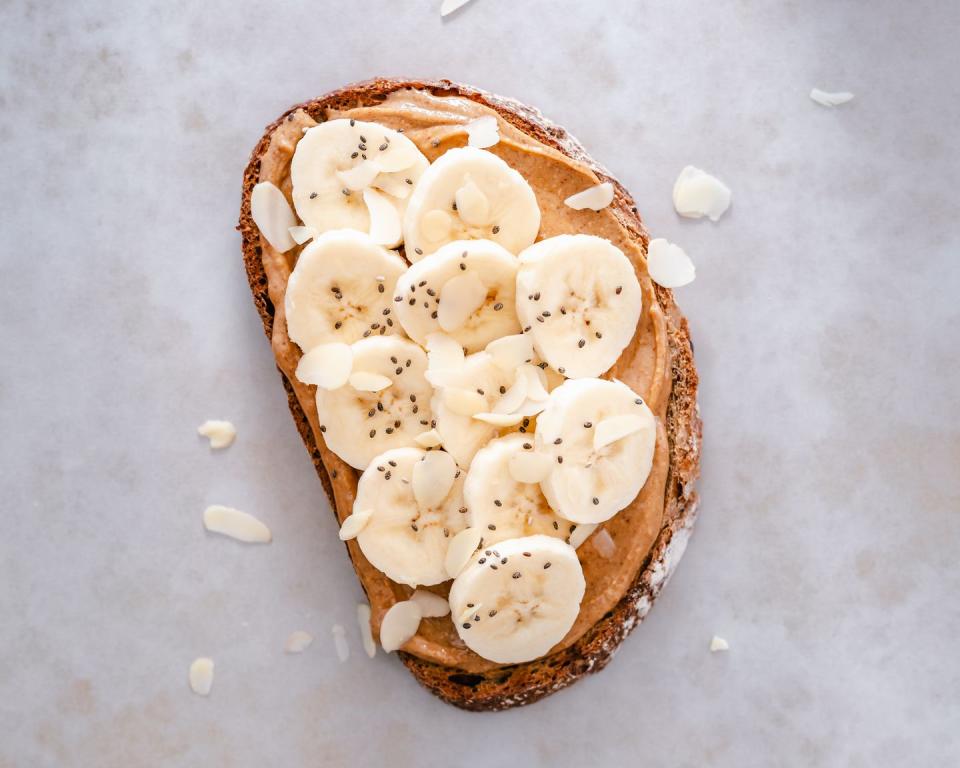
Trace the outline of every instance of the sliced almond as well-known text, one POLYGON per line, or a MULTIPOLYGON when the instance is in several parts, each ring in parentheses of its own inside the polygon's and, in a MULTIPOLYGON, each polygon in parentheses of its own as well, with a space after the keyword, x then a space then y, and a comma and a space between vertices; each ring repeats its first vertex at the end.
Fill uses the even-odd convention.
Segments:
POLYGON ((408 141, 386 141, 386 148, 378 153, 373 161, 383 173, 389 173, 398 172, 409 168, 417 162, 419 153, 414 144, 408 141))
POLYGON ((483 226, 489 222, 490 205, 488 199, 477 185, 470 179, 465 185, 458 189, 455 195, 455 200, 458 212, 462 221, 471 226, 483 226))
POLYGON ((678 214, 688 218, 699 218, 706 216, 716 222, 729 207, 731 199, 731 190, 717 178, 694 166, 686 166, 681 172, 676 181, 673 190, 673 203, 678 214))
POLYGON ((443 451, 430 451, 423 458, 413 466, 411 481, 412 491, 420 509, 428 509, 438 506, 448 495, 453 485, 458 468, 455 461, 451 455, 443 451))
POLYGON ((506 371, 513 371, 521 365, 531 361, 533 356, 532 338, 527 334, 515 334, 502 337, 491 342, 486 346, 485 351, 490 354, 497 366, 506 371))
POLYGON ((261 182, 254 187, 251 194, 251 216, 260 231, 272 247, 282 253, 292 248, 295 243, 289 232, 289 228, 298 224, 295 214, 282 191, 270 182, 261 182))
POLYGON ((350 386, 359 391, 377 392, 390 387, 393 383, 391 379, 385 376, 377 374, 362 371, 358 371, 349 375, 348 380, 350 386))
POLYGON ((344 627, 338 624, 334 624, 331 629, 334 640, 335 650, 337 654, 338 660, 342 663, 347 661, 350 655, 349 648, 344 627))
POLYGON ((520 414, 509 414, 490 412, 481 412, 473 414, 472 418, 485 423, 498 427, 506 427, 513 426, 519 423, 523 420, 524 416, 520 414))
POLYGON ((551 456, 532 450, 515 452, 508 461, 508 471, 512 478, 518 482, 530 484, 535 484, 544 480, 553 470, 556 465, 555 461, 551 456))
POLYGON ((312 349, 302 356, 296 368, 296 378, 306 384, 312 384, 326 390, 338 389, 346 384, 350 376, 353 362, 353 354, 350 346, 342 343, 331 343, 320 345, 312 349))
POLYGON ((381 245, 392 246, 400 242, 402 238, 400 216, 396 206, 386 195, 371 188, 365 188, 363 192, 363 198, 368 210, 370 222, 369 235, 374 242, 381 245))
POLYGON ((513 385, 499 398, 493 408, 493 413, 498 414, 511 414, 517 411, 522 405, 527 398, 528 394, 529 382, 528 376, 518 369, 513 385))
POLYGON ((313 227, 301 226, 296 226, 288 227, 288 231, 296 244, 300 245, 316 237, 318 233, 313 227))
POLYGON ((302 630, 298 630, 291 633, 285 642, 284 651, 289 654, 299 654, 306 650, 312 643, 314 639, 312 635, 302 630))
POLYGON ((205 528, 209 531, 222 534, 240 541, 248 543, 268 543, 272 541, 272 535, 268 527, 253 515, 229 507, 218 505, 211 505, 204 510, 203 521, 205 528))
POLYGON ((539 367, 528 363, 521 365, 518 369, 518 374, 526 376, 527 386, 526 394, 527 398, 536 402, 541 402, 547 400, 549 394, 546 388, 546 374, 539 367))
POLYGON ((608 559, 612 558, 616 551, 616 547, 612 538, 605 528, 597 532, 592 541, 593 546, 601 556, 608 559))
POLYGON ((579 524, 574 529, 567 539, 567 543, 575 549, 579 548, 593 533, 598 526, 597 524, 579 524))
POLYGON ((197 430, 199 434, 209 439, 210 447, 214 449, 222 449, 231 445, 235 438, 236 434, 236 430, 234 426, 231 422, 223 420, 206 420, 197 430))
POLYGON ((435 209, 426 213, 423 217, 421 223, 421 230, 424 237, 430 241, 439 241, 445 239, 449 234, 452 224, 452 218, 447 212, 439 209, 435 209))
POLYGON ((473 272, 466 272, 450 279, 442 286, 440 294, 440 305, 438 311, 438 323, 443 330, 448 332, 456 330, 463 326, 467 319, 483 306, 487 297, 487 288, 479 277, 473 272))
POLYGON ((463 364, 465 359, 463 347, 453 338, 443 333, 431 333, 426 336, 426 345, 428 356, 428 370, 432 371, 451 370, 459 370, 463 364))
POLYGON ((435 429, 431 429, 431 430, 423 432, 417 435, 413 440, 420 446, 426 448, 432 448, 439 447, 442 443, 442 442, 439 432, 435 429))
POLYGON ((482 530, 475 528, 467 528, 457 534, 450 540, 445 559, 445 567, 450 578, 456 578, 470 560, 473 554, 480 546, 483 536, 482 530))
POLYGON ((528 398, 518 410, 514 414, 526 417, 533 417, 540 413, 546 408, 547 401, 545 400, 536 401, 528 398))
POLYGON ((729 644, 724 638, 714 635, 711 639, 710 645, 709 647, 711 652, 729 651, 729 644))
POLYGON ((465 125, 468 135, 468 146, 483 149, 494 145, 498 143, 500 139, 499 130, 499 125, 496 117, 492 115, 487 115, 474 119, 465 125))
POLYGON ((599 450, 615 442, 639 431, 648 426, 649 420, 639 415, 633 414, 624 414, 602 420, 595 426, 593 445, 594 450, 599 450))
POLYGON ((424 589, 418 589, 411 595, 410 600, 418 604, 421 609, 421 613, 424 618, 434 618, 446 616, 450 613, 450 606, 448 600, 439 595, 424 589))
POLYGON ((392 197, 400 199, 406 199, 410 194, 413 188, 411 184, 406 183, 405 178, 400 175, 396 175, 384 173, 379 175, 374 181, 372 186, 377 189, 392 197))
POLYGON ((376 654, 376 644, 373 638, 371 624, 371 613, 370 606, 365 603, 357 604, 357 620, 362 642, 365 652, 370 659, 374 658, 376 654))
POLYGON ((810 93, 810 98, 820 105, 828 107, 835 107, 846 103, 850 101, 854 98, 854 94, 847 92, 827 92, 817 88, 813 88, 810 93))
POLYGON ((694 265, 682 248, 661 238, 657 238, 649 241, 647 258, 648 262, 648 271, 652 280, 664 287, 669 288, 681 287, 688 284, 694 280, 696 272, 694 265))
POLYGON ((604 182, 570 196, 564 200, 565 205, 575 210, 589 209, 599 211, 610 205, 614 197, 614 188, 611 182, 604 182))
POLYGON ((212 659, 205 657, 201 657, 194 660, 190 665, 188 678, 191 689, 195 694, 202 696, 207 696, 211 693, 214 673, 214 663, 212 659))
POLYGON ((380 172, 379 166, 375 163, 371 161, 364 161, 345 171, 337 171, 336 176, 345 187, 351 191, 359 191, 368 188, 380 172))
POLYGON ((380 627, 380 643, 384 650, 389 653, 400 648, 416 634, 422 617, 420 606, 411 600, 394 603, 385 614, 380 627))
POLYGON ((443 401, 445 406, 455 413, 465 416, 473 416, 474 414, 487 411, 487 403, 484 397, 475 391, 454 387, 448 387, 443 390, 443 401))
POLYGON ((340 528, 339 533, 339 537, 341 541, 351 540, 357 537, 369 522, 374 511, 368 509, 354 512, 346 518, 340 528))

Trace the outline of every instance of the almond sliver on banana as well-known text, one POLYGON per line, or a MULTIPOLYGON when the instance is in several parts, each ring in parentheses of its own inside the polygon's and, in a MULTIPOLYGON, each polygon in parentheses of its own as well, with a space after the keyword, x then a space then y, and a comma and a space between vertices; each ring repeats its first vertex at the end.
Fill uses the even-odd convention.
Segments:
POLYGON ((513 371, 525 363, 531 362, 533 355, 533 345, 530 337, 525 334, 514 334, 501 337, 492 341, 486 346, 485 351, 490 354, 496 364, 506 371, 513 371))
POLYGON ((643 429, 651 427, 649 419, 639 415, 625 414, 604 419, 597 424, 594 434, 593 445, 594 450, 600 450, 617 441, 643 429))
POLYGON ((475 528, 466 528, 453 537, 447 551, 445 561, 445 569, 450 578, 455 578, 467 564, 475 551, 479 548, 483 537, 483 532, 475 528))
POLYGON ((369 522, 374 511, 368 509, 354 512, 344 520, 339 532, 339 537, 342 542, 356 538, 363 529, 369 522))
POLYGON ((368 372, 358 371, 349 375, 348 379, 350 386, 359 391, 372 392, 377 392, 385 389, 391 386, 393 382, 391 379, 385 376, 368 372))
POLYGON ((506 414, 490 412, 482 412, 473 414, 472 418, 485 423, 498 427, 505 427, 514 426, 522 421, 524 417, 522 414, 506 414))
POLYGON ((468 176, 467 183, 456 192, 455 199, 457 210, 462 220, 467 224, 473 226, 482 226, 489 223, 490 215, 490 207, 488 199, 480 189, 468 176))
POLYGON ((411 595, 410 600, 418 604, 421 609, 421 613, 424 618, 436 618, 445 616, 450 613, 450 607, 448 601, 439 595, 424 589, 418 589, 411 595))
POLYGON ((458 470, 455 461, 448 453, 441 451, 430 451, 418 462, 413 467, 411 484, 414 496, 420 508, 425 509, 437 506, 445 499, 453 485, 458 470))
POLYGON ((438 310, 438 321, 441 328, 447 332, 454 331, 460 328, 472 314, 482 307, 487 297, 487 289, 479 277, 473 271, 450 279, 444 285, 440 294, 440 306, 438 310))
POLYGON ((298 363, 295 375, 299 381, 329 390, 336 389, 346 384, 350 376, 353 362, 353 354, 349 345, 342 343, 331 343, 318 346, 303 355, 298 363))
POLYGON ((547 477, 555 466, 555 461, 551 456, 531 450, 514 453, 510 458, 508 464, 508 470, 512 478, 520 483, 534 484, 539 483, 547 477))
POLYGON ((382 193, 367 187, 363 192, 363 201, 367 207, 370 221, 369 235, 375 243, 389 247, 393 247, 399 244, 402 239, 400 215, 394 203, 382 193))
POLYGON ((418 603, 408 600, 395 603, 385 614, 381 624, 380 633, 380 643, 384 650, 388 653, 399 649, 417 633, 422 616, 421 609, 418 603))
POLYGON ((360 191, 370 186, 380 172, 378 165, 372 161, 365 161, 345 171, 337 171, 336 175, 345 188, 351 191, 360 191))
POLYGON ((460 415, 469 417, 486 411, 487 403, 484 397, 477 392, 456 387, 447 387, 443 389, 442 396, 444 404, 453 412, 460 415))

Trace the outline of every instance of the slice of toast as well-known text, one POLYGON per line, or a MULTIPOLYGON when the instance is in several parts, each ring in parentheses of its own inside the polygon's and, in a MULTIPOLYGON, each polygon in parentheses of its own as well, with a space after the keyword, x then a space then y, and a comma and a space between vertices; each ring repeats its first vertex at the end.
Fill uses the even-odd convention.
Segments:
MULTIPOLYGON (((672 291, 655 285, 655 296, 666 320, 671 380, 665 427, 669 444, 669 462, 662 527, 644 562, 619 602, 570 646, 528 663, 494 668, 478 674, 434 663, 400 651, 401 660, 424 687, 451 704, 469 710, 501 710, 530 703, 571 684, 584 675, 604 668, 628 633, 644 618, 682 554, 696 516, 698 498, 692 487, 699 472, 701 425, 696 397, 698 380, 687 323, 674 301, 672 291)), ((251 216, 251 191, 259 180, 261 160, 268 151, 273 132, 300 109, 319 122, 328 110, 378 104, 392 91, 410 88, 469 99, 491 108, 517 129, 591 168, 603 180, 614 183, 615 197, 611 207, 621 224, 645 251, 649 239, 630 194, 603 168, 593 161, 573 137, 532 108, 515 101, 449 81, 377 79, 348 86, 292 108, 270 125, 254 149, 244 173, 239 226, 244 261, 253 298, 268 338, 272 339, 292 415, 336 515, 336 501, 331 480, 337 470, 326 467, 308 416, 313 406, 303 403, 303 385, 295 386, 284 372, 274 327, 275 309, 265 266, 260 233, 251 216)))

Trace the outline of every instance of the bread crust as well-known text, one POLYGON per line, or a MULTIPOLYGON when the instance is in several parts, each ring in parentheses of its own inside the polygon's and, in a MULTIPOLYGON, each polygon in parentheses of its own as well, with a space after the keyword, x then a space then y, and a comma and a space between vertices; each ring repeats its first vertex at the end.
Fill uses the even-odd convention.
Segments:
MULTIPOLYGON (((672 383, 665 424, 669 445, 669 466, 662 528, 639 572, 618 604, 571 646, 564 650, 530 662, 497 669, 483 674, 466 673, 400 652, 402 662, 422 685, 445 701, 463 709, 477 711, 501 710, 532 703, 607 665, 626 636, 645 617, 683 553, 697 513, 698 499, 693 486, 699 472, 702 427, 697 402, 698 379, 687 321, 679 311, 671 290, 655 285, 657 299, 667 321, 672 383)), ((536 110, 521 103, 448 80, 433 81, 375 78, 338 89, 318 98, 292 107, 266 128, 244 171, 240 217, 237 229, 241 232, 243 258, 253 298, 268 339, 272 338, 274 310, 268 294, 268 284, 262 260, 259 231, 250 214, 251 191, 259 180, 260 164, 274 130, 299 108, 321 122, 326 109, 341 109, 378 103, 393 91, 411 88, 470 99, 495 110, 507 121, 534 138, 591 167, 599 177, 614 184, 615 196, 611 207, 622 225, 646 248, 649 237, 628 191, 605 169, 590 158, 579 142, 536 110)), ((309 424, 289 382, 281 372, 292 416, 336 515, 331 481, 324 467, 309 424)))

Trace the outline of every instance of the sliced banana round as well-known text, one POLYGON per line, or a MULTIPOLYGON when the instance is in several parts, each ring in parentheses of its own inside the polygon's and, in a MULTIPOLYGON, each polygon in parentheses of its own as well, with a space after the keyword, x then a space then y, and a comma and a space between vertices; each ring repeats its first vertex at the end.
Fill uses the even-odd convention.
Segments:
POLYGON ((298 143, 291 162, 292 197, 297 213, 305 225, 321 233, 333 229, 351 229, 374 235, 378 243, 392 247, 402 242, 402 217, 413 189, 429 163, 407 136, 375 123, 337 118, 310 128, 298 143))
POLYGON ((415 261, 455 240, 492 239, 514 255, 533 243, 539 231, 541 216, 535 194, 523 176, 493 153, 480 149, 468 147, 448 150, 425 171, 409 200, 403 222, 403 228, 408 259, 415 261))
POLYGON ((289 337, 306 352, 321 344, 334 342, 351 343, 366 336, 401 333, 399 325, 393 318, 393 297, 397 280, 406 268, 406 263, 396 254, 374 243, 367 235, 351 230, 334 230, 321 235, 302 251, 288 281, 285 296, 285 312, 289 337))
POLYGON ((515 308, 517 260, 500 246, 489 240, 451 242, 432 255, 415 263, 398 279, 394 298, 397 318, 410 338, 423 345, 431 333, 446 332, 470 353, 483 349, 491 340, 520 331, 515 308))
POLYGON ((376 455, 390 448, 416 445, 416 436, 432 427, 430 402, 433 391, 424 376, 427 364, 426 354, 414 343, 396 336, 378 336, 359 340, 350 346, 353 357, 352 371, 347 384, 331 391, 319 387, 316 394, 317 413, 321 431, 328 447, 343 460, 355 468, 364 469, 376 455))
POLYGON ((538 416, 535 443, 537 451, 553 456, 553 468, 540 484, 548 503, 562 517, 578 524, 603 522, 631 503, 644 485, 651 469, 656 441, 656 419, 642 399, 622 382, 597 379, 567 380, 551 393, 544 411, 538 416))
POLYGON ((576 619, 585 588, 583 571, 574 549, 559 539, 550 536, 537 535, 507 540, 480 550, 453 582, 449 595, 452 619, 459 635, 468 647, 482 657, 503 664, 526 662, 542 656, 563 639, 576 619))
POLYGON ((520 268, 517 275, 517 314, 524 331, 531 334, 537 354, 552 367, 569 378, 596 377, 612 367, 633 337, 642 307, 641 289, 632 264, 622 251, 604 238, 579 234, 551 237, 535 244, 520 253, 520 268))
POLYGON ((447 549, 452 538, 467 526, 462 496, 463 474, 447 454, 407 447, 392 449, 376 456, 359 480, 353 511, 344 526, 354 517, 371 513, 356 536, 358 545, 370 563, 393 581, 411 586, 438 584, 448 579, 445 563, 447 549), (422 486, 428 486, 428 497, 424 496, 422 486))
POLYGON ((543 534, 565 539, 569 536, 571 523, 557 516, 549 506, 538 484, 553 468, 553 457, 536 452, 533 437, 528 434, 513 433, 490 441, 475 454, 469 468, 463 490, 471 526, 483 532, 484 540, 489 546, 504 540, 537 534, 543 534))

